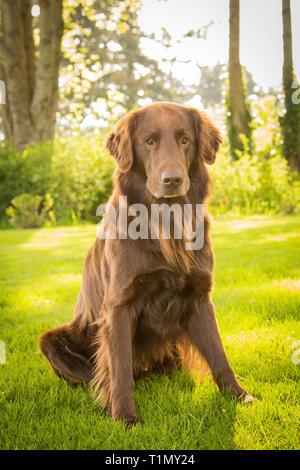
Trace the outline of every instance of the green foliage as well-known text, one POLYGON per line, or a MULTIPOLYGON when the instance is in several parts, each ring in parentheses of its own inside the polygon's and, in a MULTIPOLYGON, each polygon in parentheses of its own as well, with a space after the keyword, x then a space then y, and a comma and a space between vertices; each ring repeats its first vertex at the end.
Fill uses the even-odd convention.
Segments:
POLYGON ((284 94, 285 112, 280 118, 280 123, 282 136, 283 154, 293 169, 300 171, 300 105, 299 100, 293 97, 297 94, 297 89, 300 90, 300 85, 296 80, 292 71, 284 81, 284 94))
MULTIPOLYGON (((243 142, 241 136, 241 130, 235 125, 233 117, 235 112, 235 103, 230 95, 229 78, 226 84, 226 95, 225 99, 226 111, 226 123, 227 131, 229 139, 229 151, 232 158, 237 159, 239 154, 236 152, 243 150, 243 142)), ((242 68, 243 95, 245 106, 245 116, 240 116, 245 130, 244 134, 247 138, 249 142, 249 147, 252 154, 253 151, 254 144, 252 137, 252 125, 251 106, 249 100, 247 99, 246 82, 244 77, 245 75, 245 70, 242 68)))
POLYGON ((212 198, 210 202, 210 207, 213 213, 224 213, 230 211, 242 214, 294 213, 300 209, 300 176, 291 172, 286 161, 277 150, 268 148, 253 155, 249 151, 248 140, 242 135, 244 151, 237 151, 237 160, 232 159, 225 147, 224 152, 220 154, 211 172, 214 185, 212 198))
MULTIPOLYGON (((0 147, 0 212, 1 226, 5 225, 5 216, 16 217, 12 215, 11 210, 6 214, 6 210, 14 198, 24 193, 40 197, 44 200, 46 195, 50 194, 53 201, 53 211, 52 224, 63 225, 84 222, 98 222, 96 211, 98 205, 106 202, 112 191, 112 176, 115 166, 114 160, 103 149, 103 138, 105 131, 57 139, 52 143, 31 144, 22 154, 17 152, 13 148, 2 143, 0 147)), ((292 172, 286 160, 280 153, 278 121, 273 99, 265 99, 256 106, 254 129, 256 134, 257 150, 253 155, 250 150, 248 138, 240 136, 243 150, 236 150, 236 161, 229 155, 229 142, 225 142, 215 164, 211 170, 214 186, 210 203, 210 209, 215 214, 229 212, 244 214, 293 213, 299 212, 300 190, 300 176, 292 172)), ((19 219, 13 225, 25 226, 19 219)))
MULTIPOLYGON (((143 40, 154 43, 156 40, 155 35, 146 35, 140 28, 138 18, 138 11, 141 6, 140 0, 91 0, 87 2, 80 2, 76 0, 65 9, 65 19, 67 27, 63 43, 63 55, 61 75, 64 84, 61 88, 59 113, 71 123, 79 123, 87 116, 92 116, 109 121, 115 116, 119 116, 136 107, 141 100, 154 101, 160 100, 175 101, 182 101, 187 95, 187 91, 180 81, 174 78, 171 72, 167 73, 162 70, 156 60, 144 54, 141 46, 143 40)), ((164 36, 168 44, 170 37, 165 30, 161 43, 165 45, 164 36)))
MULTIPOLYGON (((86 136, 75 136, 65 139, 57 140, 53 143, 40 143, 30 145, 22 154, 3 144, 0 148, 0 218, 5 217, 5 212, 12 200, 21 194, 25 193, 44 198, 49 193, 53 199, 53 208, 55 217, 50 220, 58 224, 70 224, 80 221, 86 221, 97 222, 96 209, 98 205, 106 201, 112 190, 112 176, 114 169, 114 161, 102 149, 103 134, 97 134, 86 136)), ((7 215, 12 216, 11 209, 7 215)))
POLYGON ((6 213, 10 217, 9 222, 13 227, 24 228, 35 228, 44 226, 49 221, 53 218, 53 211, 51 211, 53 200, 49 194, 46 194, 44 198, 38 195, 33 196, 33 195, 24 193, 16 197, 11 201, 11 205, 7 208, 6 213))
POLYGON ((13 198, 23 193, 28 193, 35 195, 45 196, 50 191, 51 171, 51 155, 53 150, 53 146, 51 142, 40 143, 40 145, 30 144, 24 152, 20 153, 15 150, 13 146, 4 142, 0 142, 0 219, 4 214, 6 209, 13 198))
POLYGON ((112 190, 112 176, 115 166, 113 159, 102 148, 103 136, 99 134, 91 136, 78 136, 62 140, 55 141, 55 150, 52 160, 52 170, 51 193, 54 200, 54 209, 55 217, 58 223, 70 223, 84 220, 94 222, 99 220, 96 216, 96 209, 99 204, 106 202, 112 190))

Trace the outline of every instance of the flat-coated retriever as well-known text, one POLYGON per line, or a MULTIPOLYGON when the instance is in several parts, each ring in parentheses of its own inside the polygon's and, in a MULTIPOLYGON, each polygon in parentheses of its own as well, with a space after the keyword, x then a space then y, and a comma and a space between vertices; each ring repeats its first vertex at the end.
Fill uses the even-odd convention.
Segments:
MULTIPOLYGON (((72 321, 42 334, 40 348, 50 362, 55 373, 72 384, 84 381, 94 387, 102 403, 114 420, 123 419, 130 424, 138 420, 134 402, 134 379, 154 370, 169 371, 182 366, 191 368, 201 359, 212 375, 221 391, 228 390, 235 396, 247 402, 254 400, 239 384, 225 354, 220 337, 211 296, 213 281, 214 258, 209 235, 209 216, 205 210, 203 220, 203 242, 198 249, 187 249, 185 237, 175 236, 175 215, 169 218, 174 224, 169 237, 163 237, 161 218, 156 236, 126 237, 120 229, 116 236, 97 237, 86 258, 82 284, 72 321)), ((119 201, 122 195, 129 213, 126 225, 137 218, 129 214, 132 205, 141 204, 149 211, 155 205, 181 208, 188 204, 192 209, 190 216, 194 224, 196 207, 205 203, 209 192, 210 180, 206 164, 213 164, 221 141, 220 132, 205 115, 194 108, 170 103, 159 102, 131 112, 120 120, 105 141, 105 147, 116 160, 117 165, 114 177, 114 190, 108 204, 115 209, 117 222, 121 217, 119 201)))

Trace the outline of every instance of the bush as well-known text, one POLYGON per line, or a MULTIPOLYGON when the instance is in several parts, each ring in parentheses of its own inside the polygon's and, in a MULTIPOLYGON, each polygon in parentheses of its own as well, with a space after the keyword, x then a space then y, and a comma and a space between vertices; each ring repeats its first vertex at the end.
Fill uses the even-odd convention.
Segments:
POLYGON ((78 136, 62 140, 55 141, 55 151, 52 158, 52 172, 51 193, 54 200, 54 207, 55 217, 58 223, 68 223, 78 221, 86 221, 95 222, 100 220, 96 215, 96 209, 99 204, 106 202, 112 190, 112 175, 115 167, 113 159, 102 149, 103 135, 98 134, 90 136, 78 136))
POLYGON ((16 197, 11 202, 11 206, 7 207, 6 214, 10 217, 9 222, 13 227, 28 228, 32 228, 41 227, 45 225, 47 221, 50 221, 53 217, 53 213, 51 210, 53 203, 52 197, 48 194, 44 197, 37 195, 33 196, 33 195, 25 193, 16 197))
POLYGON ((4 142, 0 142, 0 218, 3 218, 6 209, 9 205, 12 199, 23 193, 44 196, 50 191, 51 175, 51 155, 53 150, 53 146, 51 142, 36 144, 32 144, 22 153, 17 152, 12 146, 4 142))
POLYGON ((216 213, 235 212, 241 214, 265 214, 286 213, 286 214, 298 212, 300 208, 300 179, 299 174, 291 172, 287 162, 279 153, 276 149, 266 149, 253 155, 250 155, 247 148, 247 143, 245 143, 245 152, 237 152, 238 160, 233 160, 226 151, 219 155, 215 164, 211 171, 211 175, 213 180, 213 188, 212 197, 210 204, 211 212, 216 213))
MULTIPOLYGON (((61 225, 87 221, 92 223, 97 222, 96 211, 98 205, 106 202, 112 191, 112 176, 115 166, 114 161, 103 149, 102 143, 104 133, 99 132, 91 135, 80 135, 57 140, 53 143, 32 144, 21 154, 6 144, 0 144, 0 216, 2 227, 6 209, 13 199, 13 206, 7 213, 14 225, 25 226, 42 223, 43 217, 41 208, 50 193, 53 200, 51 223, 61 225), (21 199, 22 209, 16 196, 26 193, 34 198, 21 199), (32 219, 29 215, 32 210, 32 219)), ((213 214, 232 212, 243 214, 294 213, 299 211, 300 191, 300 176, 296 173, 292 173, 286 161, 281 155, 276 144, 268 147, 265 142, 260 148, 265 148, 250 156, 247 140, 244 138, 244 150, 237 152, 237 161, 229 157, 228 144, 224 144, 215 164, 211 170, 214 187, 210 204, 210 209, 213 214)))
POLYGON ((23 153, 16 152, 11 145, 1 143, 0 149, 0 220, 5 216, 6 210, 13 198, 23 193, 41 196, 43 198, 50 192, 54 202, 53 208, 55 217, 53 219, 58 224, 70 224, 85 221, 95 222, 100 219, 96 216, 96 210, 98 205, 106 201, 112 190, 112 175, 115 167, 113 159, 102 149, 103 134, 99 133, 89 136, 79 136, 58 140, 53 143, 49 142, 29 145, 23 153))

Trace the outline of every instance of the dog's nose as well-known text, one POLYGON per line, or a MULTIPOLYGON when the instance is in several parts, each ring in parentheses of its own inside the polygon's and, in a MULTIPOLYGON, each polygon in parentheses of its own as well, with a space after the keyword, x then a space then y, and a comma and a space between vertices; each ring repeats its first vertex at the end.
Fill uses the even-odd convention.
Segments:
POLYGON ((168 171, 164 171, 161 175, 162 182, 167 186, 178 186, 182 183, 183 179, 183 175, 180 171, 176 170, 166 170, 168 171))

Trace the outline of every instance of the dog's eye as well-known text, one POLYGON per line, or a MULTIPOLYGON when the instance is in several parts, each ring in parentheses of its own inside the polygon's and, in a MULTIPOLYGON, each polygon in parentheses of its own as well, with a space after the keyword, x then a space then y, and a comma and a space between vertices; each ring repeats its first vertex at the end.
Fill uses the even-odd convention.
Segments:
POLYGON ((189 138, 185 136, 185 137, 182 138, 181 143, 185 145, 186 144, 189 142, 189 138))
POLYGON ((146 142, 147 145, 153 145, 154 144, 154 140, 150 137, 148 138, 147 138, 145 142, 146 142))

